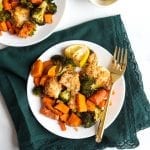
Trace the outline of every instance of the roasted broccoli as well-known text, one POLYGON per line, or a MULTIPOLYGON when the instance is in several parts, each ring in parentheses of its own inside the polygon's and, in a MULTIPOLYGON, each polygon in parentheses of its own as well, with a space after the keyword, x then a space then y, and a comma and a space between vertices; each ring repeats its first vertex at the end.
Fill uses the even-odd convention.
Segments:
POLYGON ((38 96, 42 94, 43 92, 43 87, 41 86, 36 86, 38 87, 35 86, 32 90, 33 94, 38 96))
POLYGON ((70 91, 66 90, 65 90, 61 92, 59 96, 60 100, 61 100, 65 103, 67 103, 70 99, 71 96, 70 91))
POLYGON ((34 6, 31 2, 30 0, 20 0, 20 3, 24 6, 28 8, 32 8, 30 9, 34 8, 34 6))
POLYGON ((47 11, 48 13, 55 14, 57 11, 57 7, 55 3, 48 3, 47 11))
POLYGON ((61 55, 53 55, 55 56, 51 57, 52 62, 57 66, 57 74, 58 76, 63 74, 66 70, 71 69, 73 69, 75 66, 74 62, 72 60, 61 55))
POLYGON ((94 112, 82 112, 81 115, 82 123, 85 128, 88 128, 95 124, 94 114, 95 116, 94 112))
POLYGON ((80 92, 86 96, 86 97, 90 97, 97 89, 95 82, 95 79, 91 78, 86 75, 82 76, 80 78, 81 87, 80 85, 80 92))
POLYGON ((47 6, 48 6, 46 1, 43 1, 37 8, 36 7, 32 13, 31 18, 32 16, 32 21, 38 24, 39 25, 44 25, 45 24, 44 21, 44 15, 46 11, 47 6))
POLYGON ((9 11, 0 11, 0 21, 5 21, 10 19, 11 17, 11 15, 9 11))

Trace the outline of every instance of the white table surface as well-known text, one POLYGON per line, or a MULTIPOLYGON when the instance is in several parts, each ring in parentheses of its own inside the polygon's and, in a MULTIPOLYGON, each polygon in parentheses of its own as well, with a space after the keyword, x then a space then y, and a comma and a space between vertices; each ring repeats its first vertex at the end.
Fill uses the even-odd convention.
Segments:
MULTIPOLYGON (((143 81, 146 94, 150 101, 150 69, 148 69, 150 65, 150 50, 149 46, 150 40, 150 14, 149 12, 150 8, 150 4, 149 0, 120 0, 116 3, 110 6, 104 7, 98 7, 93 5, 87 0, 67 0, 67 4, 65 12, 62 20, 56 30, 57 31, 92 19, 101 17, 108 16, 115 14, 121 14, 125 26, 133 49, 143 77, 143 81)), ((9 114, 3 98, 0 93, 0 150, 19 150, 17 141, 16 134, 12 121, 9 114)), ((138 137, 140 142, 140 146, 134 149, 137 150, 150 150, 150 141, 149 143, 150 135, 150 128, 149 128, 138 132, 138 137)), ((1 49, 4 46, 0 46, 1 49)), ((110 150, 115 149, 114 147, 110 150)))

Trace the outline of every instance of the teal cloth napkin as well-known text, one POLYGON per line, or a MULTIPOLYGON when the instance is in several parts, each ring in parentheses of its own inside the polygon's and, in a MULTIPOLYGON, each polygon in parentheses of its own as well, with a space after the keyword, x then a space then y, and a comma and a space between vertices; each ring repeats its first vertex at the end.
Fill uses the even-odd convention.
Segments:
POLYGON ((48 38, 40 43, 35 45, 22 48, 8 47, 0 51, 0 89, 7 105, 9 111, 14 123, 17 134, 20 149, 25 150, 91 150, 102 149, 106 147, 129 148, 133 148, 139 145, 136 133, 140 130, 146 128, 150 126, 150 105, 148 102, 143 89, 143 85, 141 75, 132 50, 130 44, 129 40, 120 16, 118 14, 117 16, 113 16, 94 20, 78 25, 62 31, 57 32, 53 34, 48 38), (95 136, 89 138, 72 140, 60 137, 49 132, 39 124, 32 114, 27 101, 26 85, 29 72, 32 64, 35 60, 39 56, 50 47, 60 42, 68 40, 84 40, 91 41, 98 44, 109 50, 113 55, 113 51, 116 45, 128 48, 128 64, 125 76, 126 88, 126 92, 124 104, 122 109, 119 115, 115 121, 106 129, 102 143, 99 144, 95 143, 95 136))

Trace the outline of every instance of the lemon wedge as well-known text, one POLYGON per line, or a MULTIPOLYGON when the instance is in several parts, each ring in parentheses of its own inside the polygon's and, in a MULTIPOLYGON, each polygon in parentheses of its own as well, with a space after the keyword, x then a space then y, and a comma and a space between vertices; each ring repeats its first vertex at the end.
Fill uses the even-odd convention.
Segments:
POLYGON ((65 56, 72 59, 77 66, 82 67, 84 66, 89 56, 90 52, 90 50, 86 45, 82 44, 76 44, 72 45, 66 48, 64 52, 65 56))

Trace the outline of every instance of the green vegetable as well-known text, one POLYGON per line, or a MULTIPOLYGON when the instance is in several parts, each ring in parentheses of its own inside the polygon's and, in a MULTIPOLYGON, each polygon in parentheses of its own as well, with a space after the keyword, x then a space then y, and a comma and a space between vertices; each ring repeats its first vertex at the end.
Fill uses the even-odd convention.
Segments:
POLYGON ((61 100, 65 103, 69 101, 71 96, 70 91, 65 90, 61 92, 59 96, 60 100, 61 100))
POLYGON ((11 17, 11 15, 9 11, 0 11, 0 21, 5 21, 10 19, 11 17))
POLYGON ((94 114, 95 116, 94 112, 82 112, 81 114, 81 118, 83 126, 86 128, 88 128, 95 124, 94 114))
POLYGON ((57 12, 57 8, 56 4, 51 2, 52 3, 48 3, 47 9, 47 13, 55 14, 57 12))
POLYGON ((82 76, 81 75, 80 81, 81 85, 80 88, 80 92, 86 96, 87 97, 89 97, 94 94, 94 93, 97 89, 95 82, 95 79, 91 78, 86 75, 82 76))
POLYGON ((41 86, 36 86, 38 87, 34 87, 32 90, 33 94, 38 96, 42 94, 43 92, 43 87, 41 86))
POLYGON ((30 0, 20 0, 20 3, 24 6, 28 8, 32 8, 30 9, 34 8, 34 6, 31 2, 30 0))
POLYGON ((31 17, 32 17, 32 21, 38 24, 39 25, 44 25, 45 24, 44 19, 44 15, 46 11, 47 6, 48 6, 46 1, 43 1, 38 7, 33 10, 31 17))
POLYGON ((66 70, 71 69, 73 69, 75 66, 74 62, 72 60, 61 55, 55 55, 51 57, 52 62, 57 66, 57 74, 58 76, 63 74, 66 70))

